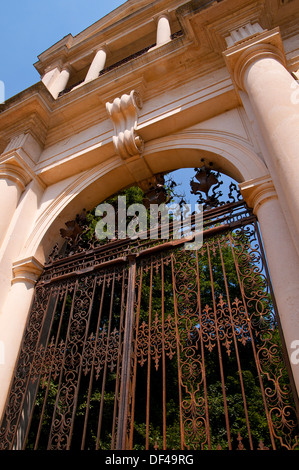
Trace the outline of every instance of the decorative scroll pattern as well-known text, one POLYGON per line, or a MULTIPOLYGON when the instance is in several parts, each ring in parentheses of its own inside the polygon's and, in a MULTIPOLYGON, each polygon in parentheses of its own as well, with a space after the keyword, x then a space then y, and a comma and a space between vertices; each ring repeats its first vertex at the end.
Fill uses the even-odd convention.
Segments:
MULTIPOLYGON (((180 385, 182 389, 182 397, 180 405, 183 425, 183 429, 181 429, 181 444, 183 448, 189 448, 192 442, 192 448, 202 448, 208 441, 209 425, 204 394, 205 379, 203 357, 198 354, 199 346, 199 339, 202 334, 200 330, 204 328, 203 324, 199 322, 198 307, 198 296, 197 283, 198 276, 196 263, 196 259, 187 255, 186 252, 179 250, 173 256, 174 286, 176 326, 179 346, 179 367, 180 385)), ((205 332, 209 338, 214 338, 215 334, 215 328, 212 322, 207 321, 205 327, 205 332)), ((209 341, 209 348, 213 348, 211 341, 209 341)))
POLYGON ((233 442, 228 403, 224 353, 228 357, 237 359, 240 382, 248 431, 249 448, 253 446, 240 358, 240 354, 245 347, 254 357, 264 403, 264 412, 267 418, 271 446, 274 450, 278 447, 292 449, 298 447, 298 425, 290 387, 286 385, 282 348, 277 335, 276 321, 259 244, 256 238, 256 227, 248 226, 227 235, 219 236, 206 242, 198 254, 198 265, 193 257, 180 250, 173 254, 173 264, 175 296, 175 306, 180 362, 179 366, 182 392, 181 411, 183 422, 183 448, 201 448, 210 447, 209 402, 207 391, 207 377, 204 362, 208 357, 207 350, 209 354, 217 353, 221 378, 224 410, 227 433, 228 448, 232 448, 233 442), (210 284, 203 292, 199 285, 201 280, 200 269, 210 276, 210 284), (228 258, 229 253, 234 267, 234 272, 225 273, 224 257, 228 258), (229 277, 233 282, 228 289, 229 277), (238 296, 230 297, 237 290, 238 296))
MULTIPOLYGON (((240 275, 240 282, 244 299, 248 309, 252 312, 250 316, 250 323, 257 338, 257 362, 263 381, 265 397, 268 405, 270 425, 274 436, 283 448, 292 449, 298 448, 299 440, 299 435, 294 433, 298 427, 297 417, 292 400, 292 391, 289 384, 285 383, 285 368, 282 347, 275 333, 276 320, 273 315, 267 281, 263 271, 263 262, 255 235, 257 231, 256 227, 246 230, 246 241, 241 235, 240 230, 234 240, 236 261, 240 275)), ((233 238, 230 236, 231 244, 233 238)))
POLYGON ((169 314, 163 323, 159 318, 158 313, 156 313, 153 321, 151 327, 144 321, 143 321, 138 330, 136 342, 137 344, 136 353, 140 366, 145 366, 149 356, 154 362, 157 371, 161 362, 162 346, 163 341, 164 343, 165 352, 168 358, 172 359, 176 353, 176 344, 175 325, 174 318, 169 314), (149 336, 151 340, 149 345, 149 336))
POLYGON ((18 361, 18 364, 10 393, 10 397, 8 405, 6 409, 0 432, 0 450, 12 449, 15 442, 16 436, 20 420, 20 411, 23 407, 25 396, 25 392, 30 374, 31 364, 35 353, 44 319, 46 314, 49 298, 51 295, 47 289, 41 288, 37 288, 35 298, 26 328, 18 361))
POLYGON ((84 277, 77 282, 75 296, 73 301, 74 306, 65 348, 65 356, 63 366, 61 370, 62 385, 56 398, 55 411, 55 416, 49 438, 49 449, 62 450, 69 448, 69 438, 71 430, 73 409, 78 385, 79 375, 79 371, 81 367, 82 351, 85 346, 87 327, 89 317, 89 313, 93 296, 95 282, 95 278, 88 277, 84 277))
POLYGON ((96 380, 98 380, 101 372, 106 364, 112 373, 116 368, 119 355, 120 332, 116 328, 109 334, 109 333, 105 324, 96 341, 94 332, 91 334, 86 343, 84 353, 82 359, 82 365, 84 374, 87 375, 94 366, 96 380))
POLYGON ((226 225, 226 231, 220 230, 217 235, 207 235, 200 250, 194 252, 168 245, 159 251, 152 244, 124 243, 94 248, 85 257, 76 234, 77 252, 50 263, 36 288, 34 301, 26 329, 0 434, 0 449, 30 448, 69 449, 74 447, 104 449, 117 448, 117 437, 125 427, 128 448, 199 449, 293 449, 298 447, 298 428, 293 400, 283 361, 283 349, 279 339, 276 314, 269 290, 269 283, 255 220, 246 209, 242 212, 211 211, 204 219, 204 228, 216 227, 218 222, 226 225), (136 253, 137 275, 129 284, 128 259, 118 260, 130 252, 136 253), (132 345, 125 338, 129 291, 131 306, 132 345), (251 408, 264 415, 262 437, 252 421, 251 408), (125 368, 122 363, 125 349, 128 354, 125 368), (128 408, 120 423, 122 405, 128 408), (124 388, 122 380, 125 369, 128 379, 124 388), (116 262, 101 268, 99 262, 116 262), (124 390, 129 398, 124 404, 122 398, 124 390), (56 281, 64 273, 63 281, 56 281))

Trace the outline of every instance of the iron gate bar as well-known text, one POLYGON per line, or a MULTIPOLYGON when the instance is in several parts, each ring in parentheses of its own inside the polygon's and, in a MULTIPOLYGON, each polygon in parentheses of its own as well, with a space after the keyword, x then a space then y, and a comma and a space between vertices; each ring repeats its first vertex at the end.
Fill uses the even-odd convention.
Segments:
POLYGON ((119 450, 126 449, 128 417, 128 405, 129 390, 131 366, 131 350, 134 319, 135 286, 136 276, 136 256, 128 255, 129 267, 128 291, 124 337, 124 343, 122 363, 120 395, 119 413, 118 420, 118 428, 116 449, 119 450))
POLYGON ((153 272, 153 266, 151 262, 150 273, 150 289, 149 298, 148 321, 148 345, 147 352, 148 350, 147 371, 147 384, 146 407, 146 438, 145 449, 148 450, 149 448, 149 420, 150 414, 149 416, 150 406, 150 386, 151 364, 150 355, 151 333, 152 311, 152 294, 153 272))
MULTIPOLYGON (((251 450, 253 450, 253 446, 251 432, 249 424, 248 412, 247 408, 246 397, 244 387, 242 372, 240 361, 238 346, 236 337, 235 332, 235 328, 232 328, 236 357, 238 366, 238 370, 241 387, 242 399, 243 399, 246 422, 250 447, 251 450)), ((224 280, 227 300, 230 318, 231 324, 233 324, 232 312, 229 292, 227 283, 227 279, 225 267, 223 259, 223 255, 221 247, 219 237, 217 241, 218 243, 219 251, 221 260, 222 270, 224 276, 224 280)))
MULTIPOLYGON (((41 415, 39 422, 37 433, 34 446, 34 450, 37 450, 41 431, 43 417, 45 412, 46 404, 49 391, 50 387, 50 381, 48 378, 48 381, 45 393, 41 415)), ((65 292, 64 299, 62 307, 62 312, 59 323, 58 327, 58 331, 55 342, 54 348, 57 349, 59 336, 61 328, 65 310, 68 289, 66 289, 65 292)), ((51 377, 54 358, 52 358, 48 377, 50 378, 51 377)), ((26 443, 26 438, 24 441, 23 450, 26 443)), ((58 300, 59 294, 58 292, 57 296, 57 300, 58 300)), ((27 435, 28 435, 29 427, 28 425, 27 435)), ((51 327, 49 330, 49 335, 51 331, 51 327)))
POLYGON ((122 331, 124 328, 124 324, 125 306, 124 308, 125 300, 125 280, 124 271, 123 269, 122 284, 121 309, 120 324, 119 330, 120 330, 118 349, 117 367, 116 376, 115 396, 114 403, 113 419, 112 428, 112 434, 111 449, 115 449, 116 434, 116 430, 117 422, 116 424, 117 416, 117 410, 118 406, 120 383, 120 374, 122 346, 122 331))
POLYGON ((107 358, 109 343, 111 328, 112 310, 114 298, 115 275, 115 270, 113 273, 113 278, 111 290, 110 308, 109 315, 108 326, 107 339, 105 355, 104 373, 103 376, 101 394, 101 399, 99 415, 98 424, 97 434, 96 449, 98 451, 99 447, 101 433, 103 414, 104 398, 106 382, 107 371, 108 363, 107 358))
POLYGON ((175 324, 176 332, 176 346, 177 350, 178 372, 179 395, 179 405, 180 427, 180 432, 181 450, 185 450, 184 433, 184 429, 182 411, 182 392, 181 387, 182 379, 180 359, 180 347, 179 342, 178 319, 178 313, 177 300, 175 290, 175 278, 174 260, 173 253, 171 257, 172 273, 172 285, 173 289, 174 307, 175 324))
POLYGON ((227 404, 226 390, 225 385, 222 356, 219 337, 219 333, 217 313, 215 297, 214 288, 214 284, 212 268, 210 254, 210 248, 207 244, 207 250, 209 267, 211 283, 211 287, 213 304, 213 310, 216 328, 216 334, 218 353, 219 364, 220 370, 222 390, 223 396, 225 415, 226 426, 229 450, 233 449, 232 448, 229 420, 227 404))
MULTIPOLYGON (((20 423, 22 419, 21 413, 19 413, 11 438, 11 450, 17 445, 22 447, 24 438, 24 436, 22 436, 18 439, 18 434, 20 431, 20 423), (20 440, 19 445, 17 441, 20 440)), ((29 372, 27 376, 24 380, 24 385, 27 392, 28 390, 31 373, 33 369, 33 358, 37 355, 37 351, 34 349, 32 361, 30 363, 29 368, 29 372)), ((42 325, 38 334, 37 345, 40 341, 43 333, 43 327, 46 321, 47 315, 44 315, 42 319, 42 325)), ((51 289, 51 293, 48 297, 46 306, 45 311, 48 313, 51 302, 53 302, 52 291, 51 289)), ((28 392, 23 395, 22 400, 20 404, 20 408, 24 410, 25 402, 28 392)), ((20 361, 22 355, 22 351, 20 351, 19 356, 17 363, 20 361)), ((36 389, 34 394, 35 396, 36 389)), ((23 418, 26 419, 26 416, 23 418)))
POLYGON ((164 264, 162 259, 161 261, 161 293, 162 299, 161 297, 162 320, 162 375, 163 405, 163 410, 162 408, 163 416, 163 450, 166 450, 166 376, 165 353, 165 340, 164 323, 165 319, 164 302, 165 301, 164 296, 164 264))
MULTIPOLYGON (((209 418, 208 397, 206 375, 204 372, 203 376, 204 394, 205 409, 206 423, 207 441, 208 449, 211 450, 211 442, 210 427, 209 418)), ((198 253, 196 250, 196 261, 197 295, 197 301, 199 317, 199 323, 202 324, 202 309, 200 291, 200 283, 199 268, 198 253)), ((203 368, 205 371, 205 363, 204 344, 201 340, 201 353, 203 368)))
POLYGON ((99 334, 100 328, 99 330, 101 320, 102 318, 102 311, 103 307, 104 295, 106 287, 106 275, 104 275, 103 281, 102 285, 101 298, 99 309, 97 324, 96 333, 94 344, 94 354, 93 352, 91 371, 88 392, 86 411, 84 419, 84 424, 82 437, 81 444, 81 450, 84 450, 85 441, 86 439, 87 425, 90 407, 90 403, 92 388, 93 378, 93 374, 95 362, 95 350, 97 345, 99 334))
MULTIPOLYGON (((137 351, 133 349, 132 351, 132 355, 134 359, 133 370, 132 392, 132 396, 131 417, 130 415, 131 421, 129 433, 129 449, 133 449, 133 438, 134 428, 135 406, 136 386, 137 368, 137 364, 138 360, 137 355, 137 351)), ((138 336, 139 324, 140 309, 141 301, 142 286, 143 274, 143 268, 141 265, 140 272, 137 306, 135 324, 135 331, 136 337, 138 336)), ((137 350, 137 346, 135 343, 135 347, 137 350)), ((133 346, 134 348, 134 341, 133 346)))

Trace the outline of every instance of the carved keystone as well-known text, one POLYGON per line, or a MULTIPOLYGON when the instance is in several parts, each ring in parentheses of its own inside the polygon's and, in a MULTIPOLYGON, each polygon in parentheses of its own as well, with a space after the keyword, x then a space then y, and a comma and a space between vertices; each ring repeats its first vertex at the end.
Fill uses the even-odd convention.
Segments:
POLYGON ((113 136, 113 140, 116 151, 124 160, 143 152, 144 144, 143 140, 137 135, 136 131, 138 119, 138 113, 142 106, 142 101, 137 92, 133 90, 129 95, 125 94, 118 98, 114 99, 113 103, 106 103, 106 109, 114 125, 115 135, 113 136))

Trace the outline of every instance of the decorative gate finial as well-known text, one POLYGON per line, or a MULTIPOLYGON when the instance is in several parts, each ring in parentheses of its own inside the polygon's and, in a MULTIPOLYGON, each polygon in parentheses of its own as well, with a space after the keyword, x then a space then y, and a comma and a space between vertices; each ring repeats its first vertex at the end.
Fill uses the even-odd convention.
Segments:
MULTIPOLYGON (((208 167, 205 163, 201 168, 195 168, 196 173, 195 177, 198 182, 195 182, 193 179, 190 183, 191 189, 191 194, 199 195, 198 203, 203 204, 204 209, 216 207, 219 205, 219 199, 217 199, 223 195, 221 191, 215 192, 224 182, 218 180, 220 173, 212 170, 213 163, 210 162, 208 167), (215 185, 210 196, 209 191, 215 185), (205 193, 204 197, 201 193, 205 193)), ((200 161, 204 162, 204 158, 200 161)))
POLYGON ((79 234, 82 233, 82 225, 84 225, 86 221, 86 211, 84 208, 81 214, 77 214, 75 219, 67 222, 65 224, 67 228, 65 229, 60 229, 60 235, 64 238, 70 240, 74 242, 79 234))
POLYGON ((163 203, 167 204, 169 201, 165 187, 165 182, 163 174, 157 174, 152 177, 142 181, 137 184, 142 190, 144 192, 144 196, 143 203, 148 210, 151 204, 156 204, 161 205, 159 204, 163 203))
POLYGON ((213 163, 211 162, 206 164, 204 159, 200 159, 204 164, 199 168, 195 168, 196 174, 190 183, 191 190, 191 194, 198 195, 198 203, 203 205, 203 209, 211 209, 221 205, 239 201, 242 197, 235 183, 231 182, 229 186, 228 196, 229 200, 227 201, 219 199, 223 197, 223 192, 217 190, 223 183, 220 172, 212 169, 213 163), (193 181, 196 177, 197 182, 193 181), (212 188, 212 192, 210 195, 209 193, 212 188), (235 193, 236 197, 232 194, 235 193))

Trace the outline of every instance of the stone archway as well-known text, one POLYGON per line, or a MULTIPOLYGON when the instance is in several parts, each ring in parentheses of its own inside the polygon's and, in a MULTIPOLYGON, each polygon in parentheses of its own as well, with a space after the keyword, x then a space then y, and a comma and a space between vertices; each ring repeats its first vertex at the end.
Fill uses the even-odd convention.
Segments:
MULTIPOLYGON (((200 166, 202 157, 213 163, 215 168, 231 177, 239 183, 251 180, 268 174, 267 168, 261 158, 257 155, 249 144, 245 144, 241 138, 236 135, 217 132, 201 132, 193 130, 183 133, 179 133, 155 140, 146 146, 142 157, 150 171, 151 175, 173 171, 180 168, 194 168, 200 166)), ((24 257, 40 255, 40 261, 43 262, 44 257, 51 248, 51 243, 59 231, 60 226, 84 207, 90 209, 111 195, 130 185, 139 183, 138 175, 133 175, 128 169, 126 163, 113 159, 89 170, 72 179, 71 183, 67 184, 46 207, 36 220, 34 229, 24 247, 24 257)))
MULTIPOLYGON (((53 343, 48 341, 50 338, 50 333, 47 327, 49 320, 51 324, 54 321, 54 313, 59 303, 61 309, 61 302, 64 297, 63 305, 66 305, 67 295, 73 296, 72 306, 67 316, 63 306, 61 315, 58 316, 63 317, 66 316, 70 326, 65 331, 70 332, 70 337, 68 333, 64 343, 60 343, 56 336, 54 351, 59 353, 59 356, 68 357, 70 354, 71 358, 64 362, 64 358, 62 364, 65 364, 60 373, 65 375, 66 382, 62 381, 62 388, 58 387, 54 415, 58 412, 59 418, 57 419, 58 424, 52 420, 51 434, 49 435, 48 449, 71 448, 72 432, 70 426, 71 421, 65 418, 65 415, 69 416, 71 412, 74 420, 74 411, 71 411, 71 408, 75 409, 77 407, 77 397, 79 393, 72 394, 72 386, 77 390, 80 386, 81 370, 84 364, 84 374, 88 374, 95 370, 91 365, 94 361, 93 357, 97 357, 95 361, 98 361, 105 366, 104 370, 106 371, 107 367, 114 366, 114 362, 110 363, 107 354, 108 343, 114 352, 110 351, 109 354, 116 358, 122 357, 124 365, 121 367, 122 373, 120 383, 121 383, 120 397, 124 397, 119 400, 119 416, 117 436, 115 430, 115 414, 118 406, 116 405, 117 400, 114 400, 112 449, 131 449, 133 443, 132 431, 133 429, 130 424, 130 442, 128 445, 126 436, 129 425, 127 425, 127 413, 122 416, 125 407, 121 405, 123 399, 123 405, 127 403, 130 385, 127 381, 131 379, 128 367, 131 361, 125 361, 126 357, 131 357, 131 341, 126 339, 128 330, 133 334, 132 327, 129 327, 130 323, 127 319, 134 318, 134 296, 132 293, 138 285, 138 301, 137 303, 136 312, 140 311, 141 289, 142 288, 141 275, 142 270, 144 269, 144 273, 148 272, 148 267, 151 273, 151 280, 155 269, 156 275, 161 267, 161 280, 164 286, 164 269, 171 275, 173 284, 173 305, 171 305, 171 311, 175 313, 173 323, 169 331, 169 325, 166 327, 164 339, 167 342, 163 355, 168 348, 171 348, 170 361, 175 353, 172 350, 175 350, 175 334, 177 335, 177 340, 181 341, 179 349, 178 348, 176 354, 179 357, 179 350, 183 349, 181 359, 184 364, 183 368, 188 369, 183 372, 178 365, 178 369, 182 375, 184 388, 190 378, 201 373, 200 360, 198 357, 194 359, 194 367, 188 368, 189 363, 188 356, 192 353, 192 358, 199 346, 197 343, 202 340, 201 352, 203 354, 204 342, 207 341, 206 347, 211 351, 215 345, 215 336, 213 334, 209 337, 209 332, 217 311, 217 320, 214 321, 221 324, 218 334, 221 334, 221 340, 217 339, 218 348, 220 348, 220 342, 230 357, 232 339, 229 332, 224 332, 228 324, 227 311, 230 310, 230 307, 226 307, 222 300, 222 294, 220 295, 220 302, 218 306, 220 309, 216 310, 215 298, 214 297, 214 281, 216 273, 212 274, 211 250, 216 251, 216 245, 218 244, 220 259, 221 258, 222 273, 224 274, 224 279, 227 279, 223 262, 223 253, 226 248, 228 239, 226 237, 229 236, 229 243, 232 249, 233 241, 231 237, 232 226, 238 228, 252 224, 255 225, 255 218, 252 217, 251 211, 244 207, 244 202, 240 202, 242 208, 245 208, 245 213, 249 214, 244 217, 240 214, 233 215, 234 208, 227 209, 225 204, 221 218, 219 215, 215 215, 216 225, 212 222, 212 226, 211 227, 212 211, 206 214, 206 222, 216 236, 216 242, 213 241, 213 235, 209 243, 208 239, 200 253, 196 254, 196 258, 192 255, 188 262, 184 255, 171 251, 171 264, 168 251, 164 260, 164 245, 161 244, 159 254, 152 257, 152 247, 148 247, 151 253, 150 258, 145 258, 145 264, 140 264, 138 276, 136 277, 137 264, 142 260, 142 256, 147 256, 147 249, 144 250, 142 246, 137 247, 137 256, 141 256, 137 262, 135 256, 131 253, 131 248, 127 246, 127 241, 125 242, 124 252, 116 250, 116 258, 114 260, 109 253, 109 243, 106 254, 103 244, 100 251, 96 251, 96 246, 94 253, 90 246, 86 253, 80 250, 83 248, 79 246, 78 254, 71 245, 70 258, 76 257, 81 253, 80 261, 78 257, 77 262, 70 261, 70 266, 67 257, 51 258, 36 288, 34 302, 30 314, 28 325, 26 326, 26 336, 22 345, 20 362, 18 363, 18 370, 22 370, 23 374, 20 375, 20 380, 14 380, 11 393, 11 401, 7 408, 6 418, 7 428, 2 428, 2 445, 10 441, 10 445, 16 446, 16 448, 22 448, 27 443, 29 415, 31 416, 34 399, 37 391, 35 384, 38 384, 39 378, 42 375, 45 384, 47 380, 45 377, 52 373, 52 354, 53 343), (108 325, 115 317, 112 314, 112 304, 114 304, 114 298, 121 296, 122 299, 125 291, 128 298, 125 303, 121 303, 121 312, 127 312, 120 315, 120 319, 125 318, 125 327, 121 326, 123 319, 112 333, 112 327, 108 329, 108 336, 106 335, 105 323, 102 329, 96 328, 96 337, 93 332, 90 336, 87 332, 89 327, 89 321, 86 320, 94 312, 96 323, 99 324, 101 313, 97 319, 98 308, 95 309, 92 307, 96 304, 93 303, 96 297, 94 296, 98 286, 103 286, 99 299, 104 298, 104 286, 106 286, 106 274, 109 281, 107 285, 108 289, 111 287, 110 304, 108 325), (200 294, 199 285, 199 266, 197 266, 198 258, 204 255, 206 249, 206 254, 208 255, 208 264, 210 265, 210 277, 213 295, 214 313, 208 313, 211 309, 207 306, 198 317, 196 311, 192 313, 191 304, 194 308, 194 299, 192 301, 187 294, 185 299, 179 301, 179 292, 181 292, 181 282, 190 294, 190 291, 196 291, 200 297, 203 293, 200 294), (184 268, 182 268, 180 256, 183 256, 183 264, 187 262, 188 272, 193 265, 193 274, 191 283, 185 284, 186 279, 184 268), (228 221, 229 225, 224 226, 228 233, 223 234, 224 239, 222 239, 222 228, 219 227, 219 221, 226 211, 229 210, 228 221), (119 263, 120 259, 126 263, 129 261, 129 270, 125 276, 126 268, 121 267, 119 272, 117 268, 115 269, 114 263, 119 263), (15 404, 18 400, 13 400, 17 396, 22 395, 22 403, 17 412, 15 404), (108 341, 105 348, 95 349, 98 341, 108 341), (122 286, 118 286, 118 294, 115 295, 114 282, 122 280, 121 283, 122 286), (16 418, 18 422, 18 432, 16 435, 14 429, 16 429, 12 424, 16 418), (95 265, 87 257, 95 255, 101 257, 96 258, 95 265), (198 323, 200 328, 206 329, 206 332, 202 336, 199 334, 198 323), (188 341, 181 331, 191 333, 188 341), (78 353, 77 348, 83 347, 82 356, 78 353), (190 328, 191 317, 194 323, 190 331, 187 329, 190 328), (130 256, 123 256, 129 249, 130 256), (119 354, 123 343, 123 354, 119 354), (20 410, 24 410, 24 420, 23 413, 21 418, 20 410), (194 259, 196 259, 196 267, 194 272, 194 259), (123 334, 124 338, 122 344, 120 339, 123 334), (124 281, 126 279, 128 283, 126 288, 124 281), (89 349, 95 350, 91 355, 89 349), (28 360, 33 352, 32 360, 28 360), (38 337, 34 334, 39 331, 38 337), (63 264, 66 263, 64 272, 63 264), (195 369, 199 369, 195 375, 195 369), (180 334, 177 329, 181 328, 180 334), (128 384, 122 388, 124 383, 128 384), (82 327, 79 327, 78 320, 82 327), (20 394, 16 392, 20 389, 20 394), (160 255, 163 254, 160 261, 160 255), (214 342, 212 347, 211 342, 214 342), (45 338, 48 337, 47 342, 45 338), (124 370, 128 369, 126 373, 124 370)), ((176 439, 176 445, 183 449, 190 444, 194 448, 212 448, 209 424, 208 413, 205 419, 201 411, 198 411, 199 403, 190 391, 187 394, 191 402, 197 411, 190 411, 187 405, 189 402, 187 397, 186 402, 179 400, 178 405, 184 421, 184 431, 181 429, 181 442, 176 439), (194 419, 191 430, 191 425, 188 427, 189 420, 194 419), (204 422, 205 432, 202 429, 201 423, 204 422)), ((239 305, 240 300, 234 299, 234 305, 236 304, 236 326, 232 327, 232 323, 229 328, 236 328, 236 334, 242 336, 239 339, 244 346, 249 337, 247 327, 256 317, 257 323, 259 325, 260 314, 264 312, 260 312, 258 307, 253 308, 254 311, 252 320, 248 323, 247 322, 249 319, 239 305)), ((135 366, 137 366, 137 356, 140 360, 141 367, 147 361, 144 357, 144 349, 147 344, 151 344, 151 334, 149 336, 146 332, 148 328, 145 323, 140 324, 140 337, 138 328, 134 330, 135 366)), ((161 325, 167 325, 164 322, 164 314, 162 313, 162 323, 160 324, 156 313, 155 321, 152 323, 153 332, 153 346, 148 346, 148 350, 153 349, 148 359, 148 365, 152 355, 157 365, 159 361, 159 329, 161 325)), ((239 261, 234 261, 238 273, 243 276, 246 272, 248 277, 247 265, 245 267, 245 272, 242 274, 242 269, 239 271, 239 263, 244 253, 244 246, 241 240, 244 235, 246 239, 246 229, 239 241, 241 244, 241 253, 238 254, 233 250, 234 254, 233 258, 241 256, 239 261)), ((227 411, 225 412, 229 449, 236 445, 238 439, 234 429, 234 444, 231 437, 231 431, 227 411)), ((249 297, 248 309, 250 302, 263 303, 260 296, 260 285, 254 295, 249 297)), ((248 261, 256 258, 257 248, 255 244, 249 247, 250 255, 248 261)), ((146 448, 153 448, 153 442, 149 447, 149 421, 147 419, 146 448)), ((221 377, 222 387, 225 383, 222 360, 220 360, 221 377)), ((163 419, 166 424, 166 400, 163 399, 163 419)), ((247 311, 246 295, 240 286, 245 309, 247 311)), ((250 277, 250 285, 255 283, 257 273, 253 275, 254 269, 250 277)), ((103 399, 100 399, 100 423, 102 423, 103 399)), ((106 386, 106 374, 103 376, 102 397, 106 386)), ((163 431, 163 448, 166 449, 166 430, 163 431)), ((100 448, 100 432, 97 433, 96 448, 100 448)), ((85 444, 85 438, 87 429, 85 425, 83 430, 83 440, 81 445, 85 444)), ((251 437, 248 437, 250 448, 254 448, 258 443, 253 444, 251 437)), ((274 437, 280 439, 281 436, 275 434, 272 436, 272 445, 275 447, 274 437)), ((35 448, 38 448, 40 432, 36 437, 35 448)), ((201 312, 195 296, 195 309, 201 312)), ((275 379, 272 382, 279 391, 279 386, 275 379)), ((118 392, 119 382, 116 380, 115 390, 118 392)), ((211 396, 205 395, 205 399, 207 402, 211 400, 211 396)), ((164 312, 164 299, 161 304, 161 312, 164 312)), ((152 281, 150 281, 150 299, 153 285, 152 281)), ((202 260, 200 270, 203 269, 205 261, 202 260)), ((241 435, 238 448, 242 448, 241 435)), ((250 337, 253 343, 253 330, 251 331, 250 337)), ((101 373, 101 367, 96 368, 99 375, 101 373)), ((218 204, 214 207, 217 213, 219 209, 218 204)), ((275 407, 271 412, 276 413, 278 408, 275 407)), ((151 314, 149 314, 149 325, 151 325, 151 314)), ((226 296, 229 299, 230 295, 226 289, 226 296)), ((46 395, 48 395, 49 388, 46 386, 46 395)), ((245 410, 247 410, 246 400, 244 400, 245 410)), ((53 355, 53 364, 57 362, 53 355)), ((149 410, 149 402, 147 400, 147 410, 149 410)), ((248 429, 250 429, 249 421, 247 420, 248 429)), ((155 254, 159 247, 155 246, 155 254)), ((262 347, 264 354, 267 349, 262 347)), ((241 387, 244 393, 243 381, 241 387)), ((226 404, 226 394, 223 395, 226 404)), ((104 445, 110 445, 106 440, 104 445)), ((258 446, 263 449, 263 443, 258 446)), ((54 380, 57 379, 57 373, 56 372, 54 380)), ((227 286, 227 281, 224 281, 224 285, 227 286)), ((88 420, 89 413, 85 414, 88 420)), ((198 391, 195 383, 196 394, 198 391)), ((102 429, 102 424, 97 428, 102 429)), ((242 375, 239 368, 240 378, 242 375)), ((165 384, 165 380, 163 381, 163 388, 165 384)), ((271 424, 268 426, 271 431, 271 424)), ((164 298, 164 288, 162 290, 164 298)), ((17 372, 15 377, 19 377, 17 372)), ((117 312, 115 318, 118 318, 117 312)), ((235 342, 235 348, 238 350, 235 342)), ((115 240, 118 245, 119 241, 115 240)), ((165 326, 162 327, 163 332, 165 326)), ((266 364, 268 356, 266 356, 266 364)), ((164 365, 164 373, 166 370, 164 365)), ((57 367, 62 367, 57 364, 57 367)), ((48 434, 45 434, 47 439, 48 434)), ((289 444, 282 444, 288 446, 289 444)), ((238 240, 238 234, 236 238, 238 240)), ((58 330, 60 332, 60 326, 58 330)), ((271 350, 268 351, 271 354, 271 350)), ((119 361, 117 363, 119 367, 119 361)), ((198 383, 202 383, 201 380, 198 383)))
MULTIPOLYGON (((8 365, 1 378, 2 385, 8 389, 20 342, 33 295, 35 282, 42 270, 42 266, 66 220, 71 220, 77 212, 84 207, 90 209, 110 195, 125 187, 138 182, 127 169, 126 164, 118 159, 111 160, 74 177, 64 185, 58 185, 55 195, 52 189, 46 190, 40 212, 37 217, 34 228, 13 268, 14 277, 11 289, 6 300, 6 313, 19 309, 19 317, 7 332, 7 340, 13 346, 8 356, 8 365), (21 307, 18 301, 21 296, 24 300, 21 307)), ((266 167, 260 158, 249 145, 235 135, 207 132, 191 131, 159 139, 150 143, 145 149, 143 157, 153 173, 172 171, 181 167, 198 167, 203 155, 213 162, 215 166, 238 181, 246 199, 256 212, 258 217, 260 211, 262 215, 260 222, 262 233, 265 227, 269 235, 278 229, 285 240, 291 240, 277 197, 275 189, 266 167), (266 224, 261 220, 264 216, 267 220, 266 224)), ((284 244, 285 252, 278 250, 274 243, 265 242, 266 254, 271 261, 270 274, 274 274, 274 290, 283 320, 283 327, 290 357, 292 352, 291 346, 297 335, 293 319, 284 314, 297 297, 295 285, 289 280, 299 278, 299 266, 293 265, 292 271, 281 280, 281 268, 284 264, 286 271, 294 259, 292 243, 284 244), (286 289, 279 288, 283 279, 286 285, 286 289)), ((295 382, 299 384, 299 379, 294 372, 295 382)))

